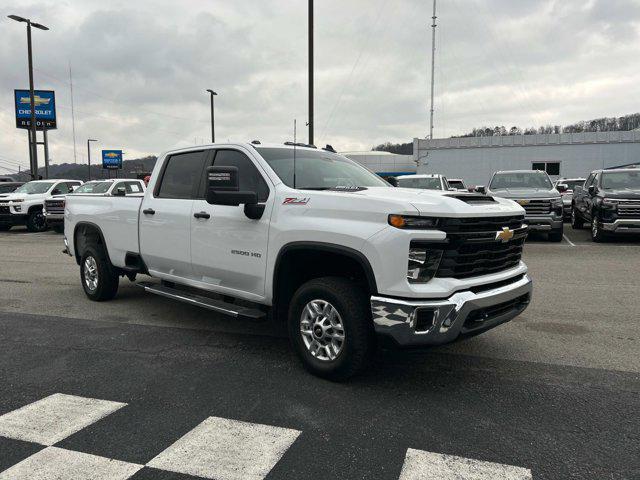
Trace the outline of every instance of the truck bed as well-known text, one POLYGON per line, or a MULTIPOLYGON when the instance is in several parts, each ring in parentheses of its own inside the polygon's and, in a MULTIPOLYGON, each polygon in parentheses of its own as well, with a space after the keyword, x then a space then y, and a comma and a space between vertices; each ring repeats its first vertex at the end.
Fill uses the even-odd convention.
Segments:
POLYGON ((124 267, 127 252, 139 253, 138 219, 140 206, 143 199, 143 195, 113 196, 78 195, 68 195, 66 199, 65 224, 65 231, 71 253, 75 253, 73 233, 77 224, 84 222, 97 225, 102 232, 111 262, 115 266, 124 267))

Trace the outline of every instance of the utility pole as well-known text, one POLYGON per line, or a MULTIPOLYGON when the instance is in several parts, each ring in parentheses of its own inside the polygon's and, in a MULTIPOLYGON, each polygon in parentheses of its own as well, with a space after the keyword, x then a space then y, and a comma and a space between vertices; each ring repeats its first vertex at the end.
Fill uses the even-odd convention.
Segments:
POLYGON ((309 88, 308 108, 309 120, 308 119, 309 136, 308 143, 312 145, 314 144, 314 21, 313 17, 314 11, 314 4, 313 0, 308 0, 308 66, 309 70, 308 74, 309 88))
POLYGON ((87 148, 88 168, 88 181, 92 180, 91 179, 91 173, 90 154, 90 142, 95 142, 99 140, 93 139, 87 139, 87 148))
POLYGON ((74 160, 74 164, 77 164, 76 141, 75 122, 74 105, 73 88, 72 77, 71 64, 69 61, 69 70, 70 90, 71 104, 72 124, 73 144, 74 160))
POLYGON ((431 71, 431 78, 430 101, 430 129, 429 138, 433 140, 433 129, 434 107, 434 81, 435 59, 435 49, 436 23, 436 0, 433 0, 433 5, 432 26, 432 48, 431 71))
POLYGON ((205 90, 210 93, 210 98, 211 120, 211 139, 212 143, 215 143, 215 133, 214 112, 214 96, 218 96, 216 92, 210 89, 205 90))
POLYGON ((32 44, 31 37, 31 27, 37 28, 41 30, 48 30, 48 27, 17 15, 9 15, 8 17, 15 21, 22 22, 27 24, 27 36, 28 58, 29 81, 30 101, 30 118, 29 141, 30 161, 31 175, 32 179, 37 179, 38 175, 37 146, 37 140, 36 131, 37 127, 36 123, 34 83, 33 76, 32 44))

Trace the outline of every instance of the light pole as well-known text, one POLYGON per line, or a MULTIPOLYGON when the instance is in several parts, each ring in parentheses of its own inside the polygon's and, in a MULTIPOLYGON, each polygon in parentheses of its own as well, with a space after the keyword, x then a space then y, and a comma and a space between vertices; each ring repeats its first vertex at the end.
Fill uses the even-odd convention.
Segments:
POLYGON ((30 130, 29 139, 30 143, 31 173, 32 179, 37 179, 37 170, 38 168, 37 153, 36 123, 35 108, 33 70, 32 52, 31 29, 32 26, 42 30, 48 30, 48 27, 38 23, 33 22, 29 19, 24 18, 17 15, 10 15, 7 17, 19 22, 23 22, 27 24, 27 36, 28 58, 29 81, 30 99, 30 113, 31 117, 30 122, 30 130))
POLYGON ((91 173, 90 154, 90 142, 96 142, 99 140, 93 139, 87 139, 87 143, 88 167, 88 181, 92 180, 91 179, 91 173))
POLYGON ((308 113, 309 117, 308 124, 308 143, 312 145, 314 144, 314 4, 313 0, 308 0, 308 84, 308 113))
POLYGON ((215 143, 215 133, 214 112, 214 96, 217 96, 217 93, 210 89, 205 90, 210 93, 210 97, 211 119, 211 135, 212 143, 215 143))

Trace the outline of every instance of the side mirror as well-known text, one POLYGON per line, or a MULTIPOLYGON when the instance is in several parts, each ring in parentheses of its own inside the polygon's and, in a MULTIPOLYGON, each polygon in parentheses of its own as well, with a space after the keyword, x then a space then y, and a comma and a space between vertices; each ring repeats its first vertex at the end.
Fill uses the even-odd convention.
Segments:
POLYGON ((62 192, 61 193, 60 189, 56 188, 52 190, 51 195, 60 195, 62 192))
POLYGON ((568 185, 564 184, 557 184, 556 187, 557 191, 561 193, 563 193, 567 191, 568 189, 568 185))
POLYGON ((112 193, 113 196, 126 196, 126 191, 125 187, 117 187, 112 193))
POLYGON ((590 185, 588 188, 588 191, 589 195, 594 196, 596 193, 596 187, 594 185, 590 185))
POLYGON ((477 186, 475 189, 475 190, 477 193, 486 194, 487 191, 485 186, 477 186))
POLYGON ((251 219, 260 219, 266 207, 262 204, 258 204, 257 192, 251 191, 239 191, 238 167, 229 166, 219 167, 213 166, 207 168, 206 172, 207 176, 207 183, 206 200, 208 204, 217 205, 235 206, 244 205, 244 212, 247 217, 251 219))

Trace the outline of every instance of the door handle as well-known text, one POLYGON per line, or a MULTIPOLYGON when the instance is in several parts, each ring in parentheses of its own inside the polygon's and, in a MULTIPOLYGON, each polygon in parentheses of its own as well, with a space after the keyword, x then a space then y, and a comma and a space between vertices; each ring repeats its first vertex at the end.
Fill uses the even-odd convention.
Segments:
POLYGON ((148 215, 153 215, 155 214, 155 210, 151 208, 148 208, 143 210, 143 214, 148 215))
POLYGON ((200 212, 194 213, 194 217, 200 219, 200 218, 204 219, 208 219, 210 218, 210 214, 206 212, 202 211, 200 212))

